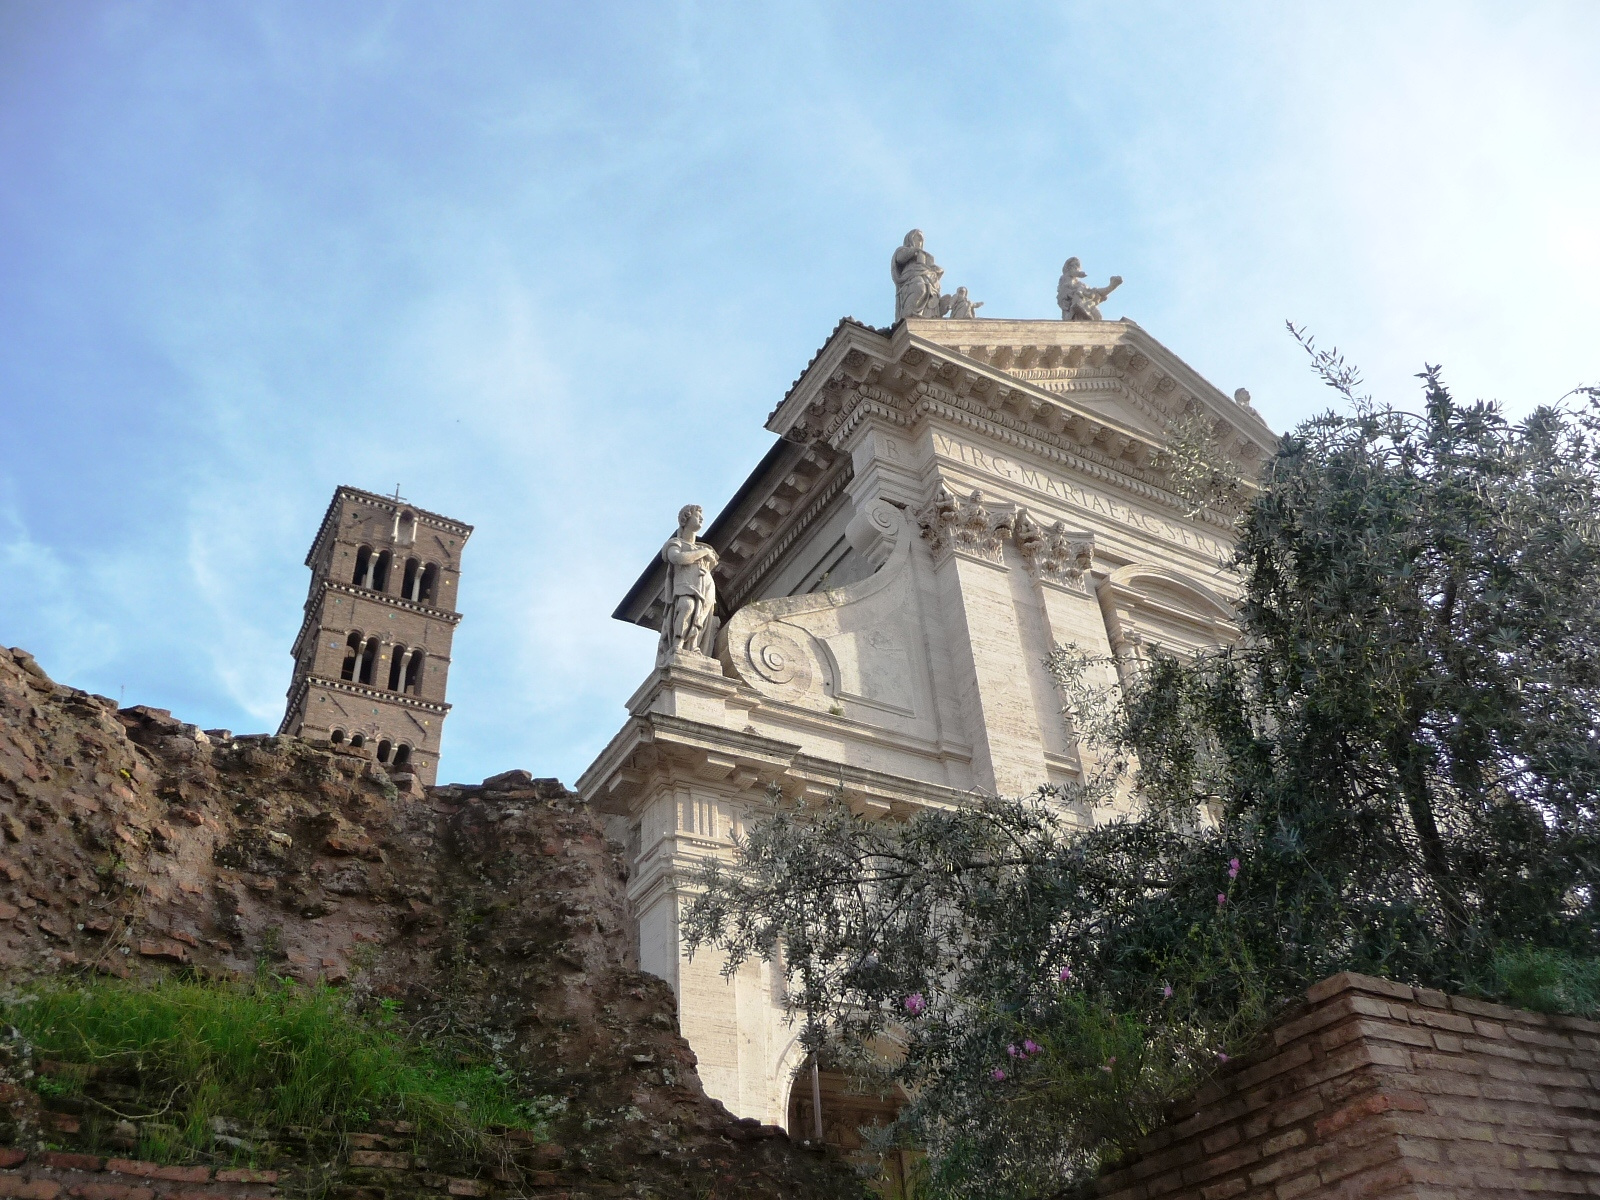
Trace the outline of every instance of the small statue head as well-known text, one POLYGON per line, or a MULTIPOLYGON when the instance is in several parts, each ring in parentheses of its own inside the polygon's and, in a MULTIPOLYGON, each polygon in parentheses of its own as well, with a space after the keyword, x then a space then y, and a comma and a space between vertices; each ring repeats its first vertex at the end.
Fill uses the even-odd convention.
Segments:
POLYGON ((963 300, 967 299, 968 295, 968 289, 964 286, 958 286, 955 295, 959 298, 963 300))
POLYGON ((903 245, 908 248, 919 250, 923 248, 924 240, 922 232, 918 229, 912 229, 904 238, 903 245))
POLYGON ((678 525, 680 534, 686 534, 691 538, 700 528, 703 522, 703 511, 700 505, 690 504, 682 507, 678 514, 678 525))
POLYGON ((1235 401, 1242 406, 1246 407, 1250 407, 1251 403, 1251 397, 1249 391, 1244 388, 1240 388, 1235 391, 1234 396, 1235 401))
POLYGON ((1086 273, 1082 270, 1080 259, 1075 256, 1069 258, 1065 263, 1063 267, 1063 276, 1076 279, 1084 277, 1086 273))

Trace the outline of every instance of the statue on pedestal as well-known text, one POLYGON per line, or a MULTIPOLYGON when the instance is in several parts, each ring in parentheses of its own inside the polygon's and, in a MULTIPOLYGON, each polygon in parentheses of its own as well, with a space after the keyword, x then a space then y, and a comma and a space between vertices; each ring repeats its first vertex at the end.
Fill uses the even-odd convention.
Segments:
POLYGON ((691 504, 679 509, 677 533, 666 542, 660 555, 667 564, 666 611, 663 617, 658 663, 680 653, 710 655, 710 642, 716 637, 715 607, 716 596, 713 572, 720 559, 713 548, 695 538, 703 522, 703 509, 691 504))
POLYGON ((891 262, 891 273, 896 289, 895 322, 907 317, 939 318, 942 314, 940 284, 944 272, 925 249, 922 232, 914 228, 906 235, 902 246, 895 250, 891 262))
POLYGON ((1108 285, 1102 288, 1091 287, 1082 282, 1086 273, 1082 270, 1080 260, 1076 257, 1071 257, 1065 262, 1058 286, 1057 298, 1063 320, 1099 321, 1103 319, 1098 307, 1123 281, 1121 276, 1111 276, 1108 285))

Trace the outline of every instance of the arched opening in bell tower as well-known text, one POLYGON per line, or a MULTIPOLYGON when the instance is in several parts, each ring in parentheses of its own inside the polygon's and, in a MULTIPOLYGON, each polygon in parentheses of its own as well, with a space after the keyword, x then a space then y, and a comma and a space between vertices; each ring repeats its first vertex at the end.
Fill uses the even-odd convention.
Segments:
POLYGON ((362 635, 360 631, 353 631, 348 636, 346 643, 346 651, 341 670, 341 679, 348 681, 354 681, 361 649, 362 635))

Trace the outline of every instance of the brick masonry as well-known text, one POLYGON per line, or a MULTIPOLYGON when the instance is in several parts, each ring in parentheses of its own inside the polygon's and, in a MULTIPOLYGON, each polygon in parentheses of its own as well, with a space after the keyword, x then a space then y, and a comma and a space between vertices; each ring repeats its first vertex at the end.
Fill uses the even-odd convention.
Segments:
POLYGON ((63 1196, 80 1200, 259 1200, 277 1195, 278 1171, 161 1165, 147 1161, 65 1152, 36 1152, 31 1154, 19 1149, 0 1149, 0 1198, 20 1200, 57 1200, 63 1196))
MULTIPOLYGON (((0 1148, 0 1198, 7 1200, 269 1200, 282 1194, 298 1195, 318 1190, 316 1179, 273 1171, 244 1168, 164 1165, 146 1161, 78 1153, 37 1152, 0 1148), (287 1191, 280 1192, 280 1178, 287 1191)), ((426 1162, 411 1155, 356 1151, 349 1154, 349 1169, 340 1173, 332 1194, 416 1198, 468 1197, 480 1200, 508 1190, 485 1179, 452 1176, 429 1170, 426 1162)), ((533 1172, 533 1194, 549 1194, 538 1184, 555 1181, 552 1171, 533 1172)))
POLYGON ((1143 1141, 1132 1161, 1101 1178, 1096 1192, 1105 1200, 1349 1200, 1362 1196, 1414 1200, 1559 1194, 1600 1196, 1600 1023, 1542 1015, 1346 972, 1310 988, 1305 1004, 1277 1025, 1267 1046, 1240 1061, 1175 1112, 1172 1122, 1143 1141))

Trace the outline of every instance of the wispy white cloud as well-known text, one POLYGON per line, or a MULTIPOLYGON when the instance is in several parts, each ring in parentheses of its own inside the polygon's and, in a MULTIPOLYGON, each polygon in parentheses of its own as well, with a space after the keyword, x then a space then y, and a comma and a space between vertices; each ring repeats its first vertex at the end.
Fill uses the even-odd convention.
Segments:
POLYGON ((572 778, 614 730, 654 651, 649 635, 607 617, 688 500, 718 506, 770 442, 760 423, 838 317, 889 319, 888 252, 908 227, 922 225, 939 260, 998 315, 1051 316, 1055 275, 1067 253, 1128 278, 1117 305, 1228 390, 1244 384, 1280 428, 1325 403, 1280 324, 1291 316, 1349 350, 1380 389, 1404 398, 1422 361, 1441 361, 1460 391, 1527 407, 1595 375, 1600 151, 1589 127, 1600 106, 1600 11, 1587 6, 1453 4, 1016 6, 1007 18, 961 6, 683 4, 649 7, 481 4, 446 17, 412 6, 155 9, 106 4, 89 20, 40 8, 0 59, 0 412, 27 455, 0 457, 0 628, 60 676, 241 729, 276 724, 307 581, 301 558, 334 485, 403 489, 415 501, 470 522, 443 770, 464 779, 516 764, 572 778))

